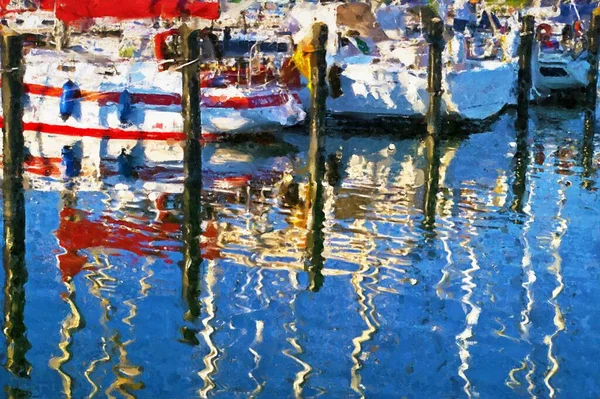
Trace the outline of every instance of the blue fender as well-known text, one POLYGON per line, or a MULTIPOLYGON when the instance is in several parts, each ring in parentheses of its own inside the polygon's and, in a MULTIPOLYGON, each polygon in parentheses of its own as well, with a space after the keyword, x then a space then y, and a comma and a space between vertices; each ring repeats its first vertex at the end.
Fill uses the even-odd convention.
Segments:
POLYGON ((59 105, 61 118, 66 121, 73 113, 75 109, 76 102, 81 96, 80 90, 78 86, 69 79, 62 87, 62 92, 60 98, 60 103, 59 105))
POLYGON ((119 120, 123 125, 129 121, 130 114, 132 110, 132 97, 128 90, 124 90, 119 96, 118 107, 118 114, 119 120))

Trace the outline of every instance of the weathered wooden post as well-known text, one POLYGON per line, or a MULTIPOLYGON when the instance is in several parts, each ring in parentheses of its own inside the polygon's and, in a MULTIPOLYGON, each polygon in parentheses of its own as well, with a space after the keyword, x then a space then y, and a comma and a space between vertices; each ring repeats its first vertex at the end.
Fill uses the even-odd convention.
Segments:
POLYGON ((443 33, 444 27, 442 20, 438 18, 433 18, 428 27, 429 56, 428 71, 428 90, 430 94, 429 107, 427 115, 427 135, 425 139, 425 143, 427 164, 425 176, 425 189, 423 203, 423 212, 424 214, 423 225, 425 229, 429 230, 433 228, 435 224, 435 213, 436 209, 439 180, 439 136, 441 132, 441 97, 443 93, 442 86, 442 54, 444 47, 443 33))
POLYGON ((200 30, 193 30, 184 24, 179 28, 182 40, 182 52, 184 65, 182 69, 182 112, 184 120, 185 145, 184 150, 184 180, 183 207, 184 218, 183 225, 184 254, 183 277, 183 287, 184 295, 189 308, 186 318, 191 319, 198 317, 200 313, 200 307, 198 299, 199 291, 199 276, 202 259, 200 246, 201 230, 201 201, 202 179, 202 157, 201 134, 199 62, 200 54, 200 30))
POLYGON ((526 188, 526 176, 530 158, 529 150, 527 141, 528 137, 528 120, 529 102, 532 83, 532 66, 535 20, 534 16, 530 15, 526 15, 523 20, 520 37, 520 43, 518 51, 519 57, 518 84, 517 107, 517 119, 515 123, 517 148, 514 157, 515 162, 514 169, 514 179, 512 185, 513 198, 510 208, 514 211, 519 213, 523 211, 523 204, 526 188))
POLYGON ((441 128, 441 98, 443 93, 442 86, 442 79, 443 75, 442 66, 442 53, 445 45, 443 39, 444 25, 441 19, 436 17, 431 20, 428 29, 428 34, 427 39, 429 43, 428 76, 429 106, 427 116, 427 133, 433 135, 439 135, 441 128))
POLYGON ((181 101, 184 123, 183 128, 186 138, 186 151, 184 151, 184 170, 186 179, 190 181, 201 182, 202 178, 201 161, 201 126, 200 93, 199 65, 200 59, 200 30, 193 30, 184 24, 180 27, 180 32, 182 39, 182 53, 184 65, 182 68, 182 97, 181 101))
POLYGON ((328 33, 328 26, 323 23, 314 23, 312 27, 312 38, 309 61, 310 69, 311 99, 310 118, 310 142, 308 154, 308 160, 309 180, 307 194, 307 204, 310 208, 306 249, 307 268, 309 275, 309 290, 318 291, 323 283, 323 276, 321 272, 324 261, 322 254, 324 247, 323 223, 325 218, 324 211, 324 192, 323 181, 325 173, 324 138, 326 103, 328 92, 326 81, 327 66, 326 61, 326 48, 328 33))
POLYGON ((6 368, 17 376, 27 377, 31 368, 25 356, 30 346, 26 336, 26 328, 24 322, 25 292, 24 286, 27 279, 27 272, 25 262, 25 202, 23 188, 24 141, 23 132, 23 100, 22 37, 14 32, 7 31, 2 34, 1 58, 2 70, 2 107, 4 120, 3 131, 3 175, 2 188, 4 199, 4 243, 3 262, 5 275, 4 290, 4 332, 6 336, 7 348, 6 368))
POLYGON ((519 59, 518 82, 517 105, 517 119, 519 127, 527 125, 530 95, 532 84, 532 64, 535 21, 535 17, 531 15, 526 15, 523 20, 520 37, 520 43, 518 51, 519 59))
POLYGON ((589 34, 588 57, 588 62, 590 66, 588 73, 588 84, 586 92, 586 102, 587 108, 591 110, 595 113, 597 98, 598 63, 598 53, 600 45, 600 15, 596 9, 591 18, 591 25, 588 34, 589 34))

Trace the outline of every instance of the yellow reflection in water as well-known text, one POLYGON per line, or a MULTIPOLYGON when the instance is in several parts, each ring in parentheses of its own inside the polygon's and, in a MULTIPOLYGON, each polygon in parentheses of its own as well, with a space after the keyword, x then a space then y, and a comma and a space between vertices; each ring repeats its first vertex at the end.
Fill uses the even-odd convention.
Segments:
POLYGON ((64 393, 67 398, 71 398, 73 393, 72 390, 72 378, 68 373, 63 370, 63 366, 72 358, 71 347, 73 340, 73 335, 85 326, 85 322, 74 300, 75 296, 75 288, 71 278, 65 284, 68 293, 62 297, 69 306, 70 312, 61 324, 60 334, 61 340, 58 345, 61 354, 50 359, 49 364, 50 368, 57 371, 61 379, 64 393))
MULTIPOLYGON (((144 388, 144 384, 136 380, 142 375, 143 367, 132 364, 129 360, 128 355, 127 346, 134 342, 135 338, 123 342, 119 333, 117 331, 109 340, 115 344, 119 354, 118 363, 112 368, 115 375, 115 380, 105 392, 108 397, 112 397, 111 393, 115 390, 127 398, 135 398, 135 392, 144 388)), ((147 281, 153 273, 150 267, 154 262, 154 258, 147 256, 141 269, 146 275, 139 280, 141 298, 146 297, 151 286, 147 281)), ((129 314, 121 320, 123 323, 129 326, 133 337, 135 336, 134 327, 132 322, 137 313, 137 299, 129 299, 122 302, 129 308, 129 314)))
POLYGON ((136 398, 134 392, 144 388, 144 383, 135 380, 142 374, 142 368, 138 366, 131 364, 128 358, 127 346, 134 341, 130 340, 123 342, 119 333, 117 332, 108 339, 114 344, 118 351, 118 362, 112 369, 115 376, 115 381, 106 389, 105 393, 108 398, 116 398, 112 393, 115 390, 123 396, 127 398, 136 398))
MULTIPOLYGON (((123 341, 119 332, 109 330, 107 323, 111 318, 110 314, 112 307, 110 300, 104 297, 103 292, 114 292, 117 280, 107 273, 115 267, 110 263, 107 256, 95 251, 93 253, 97 267, 85 277, 92 282, 90 293, 99 299, 103 312, 100 323, 104 328, 106 336, 110 334, 108 340, 102 337, 102 356, 91 361, 84 373, 93 390, 87 398, 95 396, 98 392, 99 388, 92 378, 92 374, 98 365, 113 360, 111 354, 115 349, 118 353, 117 362, 112 368, 115 379, 106 389, 104 393, 109 398, 115 398, 114 391, 127 398, 135 398, 135 392, 144 388, 144 384, 137 380, 142 374, 142 367, 132 364, 128 358, 127 346, 134 342, 134 339, 123 341), (111 349, 106 349, 110 343, 111 349)), ((137 313, 137 306, 135 300, 128 300, 123 302, 129 309, 129 314, 120 320, 133 330, 134 326, 132 322, 137 313)), ((140 292, 142 296, 147 295, 146 282, 140 281, 140 292)), ((148 272, 151 261, 147 258, 142 270, 148 272)))
MULTIPOLYGON (((106 335, 108 332, 107 323, 110 318, 109 309, 110 305, 109 301, 102 296, 101 291, 107 289, 112 289, 111 283, 116 283, 117 280, 105 273, 104 269, 108 269, 112 266, 107 262, 106 265, 101 261, 100 256, 95 250, 92 253, 94 257, 96 268, 91 268, 89 273, 85 276, 92 284, 89 290, 92 295, 99 299, 103 312, 99 322, 104 328, 106 335)), ((91 376, 99 364, 110 362, 112 359, 107 349, 107 340, 102 336, 102 351, 103 355, 99 358, 92 360, 84 373, 87 380, 93 389, 87 398, 91 398, 95 396, 99 390, 99 386, 94 381, 91 376)))
MULTIPOLYGON (((299 358, 300 355, 304 354, 304 349, 297 338, 293 337, 289 337, 285 340, 294 348, 294 353, 289 349, 283 350, 284 355, 290 358, 299 364, 303 368, 295 374, 294 382, 292 386, 295 398, 302 398, 303 387, 308 379, 309 376, 312 371, 312 367, 306 362, 299 358)), ((295 321, 288 324, 289 330, 294 333, 298 332, 295 321)))

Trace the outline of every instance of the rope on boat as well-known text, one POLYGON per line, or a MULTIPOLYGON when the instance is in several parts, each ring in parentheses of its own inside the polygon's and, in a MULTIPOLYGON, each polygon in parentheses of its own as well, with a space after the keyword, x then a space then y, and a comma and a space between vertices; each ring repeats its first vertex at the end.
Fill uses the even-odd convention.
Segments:
POLYGON ((0 73, 9 73, 14 72, 20 69, 20 67, 15 67, 11 68, 5 69, 0 69, 0 73))
POLYGON ((180 65, 175 68, 175 70, 179 70, 183 68, 193 64, 200 61, 201 57, 199 55, 199 57, 184 64, 180 65))

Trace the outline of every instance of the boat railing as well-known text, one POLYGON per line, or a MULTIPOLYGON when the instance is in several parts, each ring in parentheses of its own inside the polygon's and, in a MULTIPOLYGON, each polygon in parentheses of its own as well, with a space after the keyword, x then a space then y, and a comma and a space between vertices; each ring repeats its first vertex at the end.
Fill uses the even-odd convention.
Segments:
POLYGON ((465 37, 465 55, 467 60, 492 60, 501 59, 501 47, 494 36, 487 37, 465 37))
POLYGON ((565 34, 565 32, 558 33, 553 31, 548 37, 538 37, 538 41, 540 42, 539 51, 542 53, 557 53, 570 54, 573 58, 577 58, 588 49, 588 44, 589 46, 587 35, 583 34, 578 36, 565 34))
POLYGON ((257 41, 251 48, 249 54, 249 62, 247 70, 247 82, 250 87, 252 83, 252 79, 254 64, 258 62, 260 71, 260 47, 261 41, 257 41))

